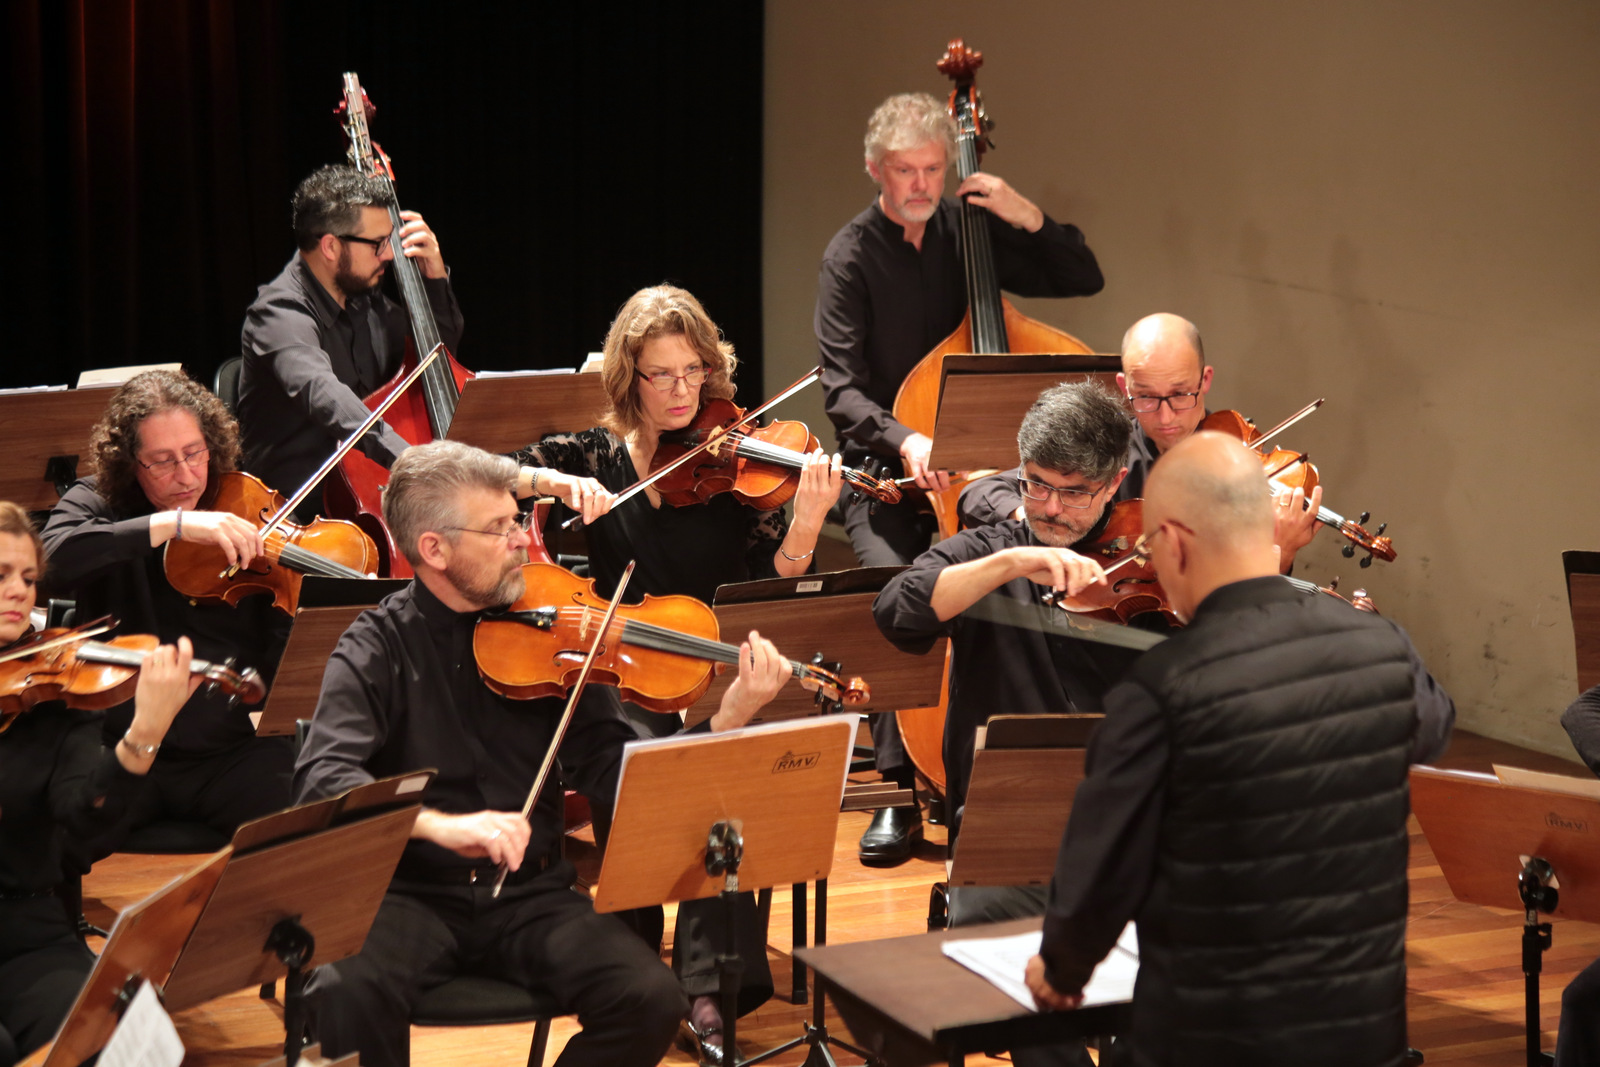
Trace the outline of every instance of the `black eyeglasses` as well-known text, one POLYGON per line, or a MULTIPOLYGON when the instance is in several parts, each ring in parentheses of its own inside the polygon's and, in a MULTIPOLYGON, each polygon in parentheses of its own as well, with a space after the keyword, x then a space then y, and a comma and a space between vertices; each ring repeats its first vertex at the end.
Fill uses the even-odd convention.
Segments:
POLYGON ((1167 403, 1173 412, 1189 410, 1196 406, 1200 391, 1178 393, 1162 396, 1137 396, 1129 395, 1127 399, 1133 411, 1140 413, 1152 413, 1158 411, 1162 403, 1167 403))
POLYGON ((534 516, 533 510, 520 515, 512 521, 510 526, 504 530, 484 530, 454 526, 441 527, 442 530, 476 533, 482 535, 503 538, 510 549, 517 534, 529 534, 534 516))
POLYGON ((383 248, 390 241, 390 234, 379 238, 371 238, 348 234, 346 235, 334 235, 340 240, 368 245, 375 255, 381 256, 383 248))
POLYGON ((146 463, 134 457, 139 465, 159 478, 169 478, 175 473, 180 463, 192 470, 205 466, 209 458, 209 447, 183 454, 181 457, 146 463))
POLYGON ((674 375, 665 373, 650 375, 636 369, 638 377, 650 383, 656 390, 665 392, 673 389, 676 382, 683 381, 688 388, 697 388, 706 381, 709 370, 704 364, 681 375, 674 375))
POLYGON ((1063 507, 1082 510, 1090 507, 1094 498, 1105 486, 1093 490, 1076 488, 1060 488, 1019 475, 1016 480, 1023 496, 1035 502, 1047 502, 1053 494, 1059 499, 1063 507))

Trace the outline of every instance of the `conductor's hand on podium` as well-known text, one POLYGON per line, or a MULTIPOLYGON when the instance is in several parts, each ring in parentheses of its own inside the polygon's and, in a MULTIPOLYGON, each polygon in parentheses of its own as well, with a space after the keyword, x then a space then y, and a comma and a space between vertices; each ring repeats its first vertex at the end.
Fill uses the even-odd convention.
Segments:
POLYGON ((515 872, 520 867, 530 836, 530 825, 520 813, 488 810, 467 814, 447 814, 425 808, 418 816, 410 837, 431 841, 468 858, 486 858, 515 872))
POLYGON ((746 725, 754 714, 773 699, 792 675, 791 666, 771 642, 761 637, 757 631, 752 630, 740 647, 738 676, 725 692, 719 709, 710 720, 711 732, 735 729, 746 725))
POLYGON ((1025 980, 1039 1010, 1065 1010, 1076 1009, 1082 1003, 1083 995, 1081 991, 1071 994, 1059 992, 1050 984, 1046 974, 1045 962, 1041 956, 1036 955, 1029 960, 1025 972, 1025 980))

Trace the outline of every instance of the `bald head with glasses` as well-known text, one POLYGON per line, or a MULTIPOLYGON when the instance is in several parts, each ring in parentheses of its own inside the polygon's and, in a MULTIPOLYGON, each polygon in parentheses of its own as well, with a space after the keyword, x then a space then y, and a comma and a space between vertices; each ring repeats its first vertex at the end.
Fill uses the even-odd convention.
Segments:
POLYGON ((1186 319, 1169 313, 1156 313, 1137 321, 1124 335, 1121 350, 1121 371, 1117 376, 1118 387, 1150 442, 1161 455, 1195 431, 1206 413, 1205 398, 1212 384, 1213 368, 1205 363, 1203 344, 1198 329, 1186 319))

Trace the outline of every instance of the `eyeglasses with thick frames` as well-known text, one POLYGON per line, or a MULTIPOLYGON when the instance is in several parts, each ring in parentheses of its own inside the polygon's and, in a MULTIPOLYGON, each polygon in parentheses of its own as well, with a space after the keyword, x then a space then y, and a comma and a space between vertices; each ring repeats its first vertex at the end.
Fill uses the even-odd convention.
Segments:
POLYGON ((1195 407, 1201 394, 1198 390, 1191 392, 1183 392, 1161 396, 1140 396, 1128 395, 1127 399, 1133 411, 1140 413, 1152 413, 1157 411, 1164 402, 1175 412, 1189 410, 1195 407))
POLYGON ((387 234, 378 238, 371 238, 348 234, 346 235, 335 235, 339 240, 364 244, 370 247, 375 256, 382 256, 383 248, 389 243, 391 235, 387 234))
POLYGON ((504 539, 508 548, 513 546, 515 537, 519 534, 532 536, 530 533, 535 512, 531 511, 519 515, 516 519, 512 520, 510 526, 503 530, 484 530, 454 526, 440 527, 443 530, 474 533, 487 536, 498 537, 504 539))
POLYGON ((709 367, 702 365, 680 375, 675 375, 663 373, 650 375, 636 369, 637 376, 648 382, 658 391, 667 392, 672 390, 676 382, 681 381, 689 388, 697 388, 705 382, 709 373, 709 367))
POLYGON ((175 474, 180 463, 193 470, 206 466, 209 459, 209 447, 184 454, 180 457, 162 460, 151 463, 145 463, 135 457, 135 461, 143 468, 159 478, 169 478, 175 474))
POLYGON ((1052 495, 1056 496, 1063 507, 1080 510, 1090 508, 1094 498, 1103 490, 1104 486, 1092 490, 1076 488, 1060 488, 1019 475, 1017 481, 1020 492, 1026 499, 1036 502, 1047 502, 1052 495))

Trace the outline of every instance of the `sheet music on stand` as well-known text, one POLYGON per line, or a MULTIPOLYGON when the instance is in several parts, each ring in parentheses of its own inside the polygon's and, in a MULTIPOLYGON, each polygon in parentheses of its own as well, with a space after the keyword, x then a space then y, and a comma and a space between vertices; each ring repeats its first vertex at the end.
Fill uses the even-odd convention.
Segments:
MULTIPOLYGON (((1038 954, 1042 943, 1042 930, 1009 936, 947 940, 941 946, 944 955, 979 975, 1029 1010, 1038 1010, 1024 978, 1028 961, 1038 954)), ((1139 951, 1135 923, 1129 922, 1124 928, 1113 948, 1095 969, 1084 989, 1083 1008, 1132 1000, 1139 965, 1139 951)))

